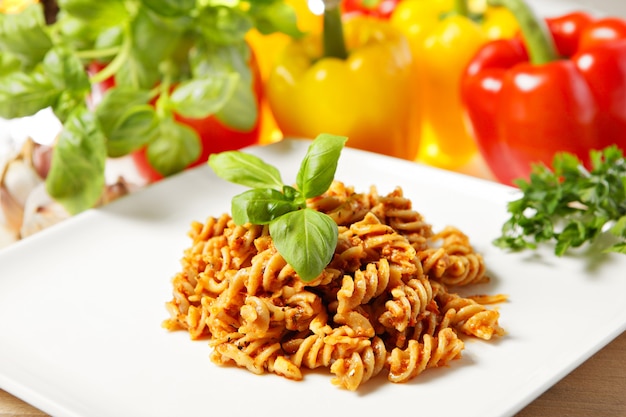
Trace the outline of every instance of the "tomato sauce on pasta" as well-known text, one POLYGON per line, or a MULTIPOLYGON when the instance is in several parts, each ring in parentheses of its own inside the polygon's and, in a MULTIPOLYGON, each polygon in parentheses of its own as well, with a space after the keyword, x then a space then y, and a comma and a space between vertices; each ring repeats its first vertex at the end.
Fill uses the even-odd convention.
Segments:
POLYGON ((488 340, 505 332, 498 324, 499 312, 485 305, 506 300, 505 295, 462 297, 450 289, 488 281, 483 257, 474 251, 466 234, 451 226, 436 232, 412 206, 399 187, 387 195, 379 195, 375 186, 364 194, 336 180, 326 193, 307 202, 308 206, 331 216, 339 226, 338 242, 332 261, 314 281, 304 283, 275 249, 267 226, 236 225, 228 214, 208 218, 204 223, 193 221, 189 233, 192 243, 183 253, 181 270, 172 278, 173 298, 165 304, 171 316, 162 323, 168 330, 187 330, 193 340, 209 336, 212 362, 222 365, 234 364, 257 374, 270 372, 295 380, 302 380, 306 369, 327 368, 332 375, 331 383, 352 391, 378 374, 385 373, 389 382, 400 383, 411 380, 428 368, 443 366, 460 357, 464 348, 463 335, 488 340))

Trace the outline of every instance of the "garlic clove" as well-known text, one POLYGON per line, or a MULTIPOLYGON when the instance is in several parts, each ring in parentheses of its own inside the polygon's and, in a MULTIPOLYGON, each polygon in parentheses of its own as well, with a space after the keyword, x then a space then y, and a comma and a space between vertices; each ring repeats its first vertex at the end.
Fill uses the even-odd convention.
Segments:
POLYGON ((23 207, 31 191, 36 187, 43 182, 43 181, 29 162, 27 162, 22 159, 15 159, 7 164, 6 170, 2 179, 2 183, 8 192, 18 204, 23 207))
POLYGON ((32 152, 31 161, 32 165, 39 177, 43 179, 47 178, 50 168, 53 150, 53 147, 51 146, 35 143, 32 152))
POLYGON ((6 188, 4 185, 0 184, 0 225, 4 228, 12 233, 19 234, 23 219, 23 207, 12 195, 6 188))
POLYGON ((71 216, 61 204, 52 199, 46 190, 45 183, 41 183, 32 190, 26 201, 24 208, 24 216, 21 229, 21 237, 25 238, 66 219, 71 216))

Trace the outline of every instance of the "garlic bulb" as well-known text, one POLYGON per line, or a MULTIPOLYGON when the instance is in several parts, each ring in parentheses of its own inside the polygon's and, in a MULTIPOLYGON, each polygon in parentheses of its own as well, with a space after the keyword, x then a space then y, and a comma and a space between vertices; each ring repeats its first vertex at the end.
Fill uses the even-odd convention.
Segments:
POLYGON ((18 152, 9 145, 3 149, 4 153, 2 163, 0 167, 0 249, 22 238, 22 230, 24 223, 24 216, 26 204, 35 189, 44 187, 44 182, 50 163, 50 147, 38 144, 27 138, 18 152))
MULTIPOLYGON (((24 207, 22 225, 20 231, 21 238, 29 236, 55 224, 71 216, 63 206, 50 197, 46 190, 44 182, 33 189, 28 198, 24 207)), ((135 191, 136 187, 127 183, 121 176, 117 182, 106 187, 97 205, 100 206, 108 204, 118 198, 135 191)))
MULTIPOLYGON (((49 171, 52 151, 52 147, 35 143, 32 139, 27 139, 19 151, 8 147, 6 152, 0 155, 3 159, 0 163, 0 248, 40 231, 70 217, 66 209, 48 194, 45 185, 45 179, 49 171)), ((103 191, 102 195, 96 205, 101 207, 120 197, 133 192, 141 186, 127 182, 123 176, 119 176, 112 184, 108 184, 103 191)))
POLYGON ((23 214, 26 201, 33 189, 42 184, 44 180, 38 173, 33 163, 33 154, 37 145, 31 140, 26 140, 19 152, 11 153, 11 149, 7 152, 7 157, 0 168, 0 220, 2 236, 0 238, 0 247, 5 246, 20 238, 20 231, 23 221, 23 214))
POLYGON ((53 225, 71 216, 62 205, 52 199, 46 190, 44 182, 33 189, 27 199, 24 207, 23 216, 23 220, 20 230, 20 237, 24 238, 53 225))
POLYGON ((13 160, 8 163, 5 169, 4 175, 0 177, 2 181, 2 185, 11 196, 19 205, 23 207, 28 196, 34 188, 44 181, 37 173, 30 160, 26 159, 25 155, 21 154, 19 158, 13 160))

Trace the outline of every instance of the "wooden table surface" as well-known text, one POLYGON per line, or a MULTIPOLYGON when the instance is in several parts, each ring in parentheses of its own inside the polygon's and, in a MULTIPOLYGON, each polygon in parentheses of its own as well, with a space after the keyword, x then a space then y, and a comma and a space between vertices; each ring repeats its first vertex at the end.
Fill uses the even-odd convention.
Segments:
MULTIPOLYGON (((556 416, 579 417, 599 416, 604 417, 626 417, 626 331, 550 389, 520 412, 516 417, 552 417, 556 416)), ((46 414, 0 389, 0 417, 40 417, 46 414)))

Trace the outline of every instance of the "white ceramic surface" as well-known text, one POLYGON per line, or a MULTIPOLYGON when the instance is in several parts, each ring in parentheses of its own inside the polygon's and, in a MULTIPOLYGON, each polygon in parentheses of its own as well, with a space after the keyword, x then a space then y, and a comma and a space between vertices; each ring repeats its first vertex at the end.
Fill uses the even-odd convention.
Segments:
MULTIPOLYGON (((467 232, 477 250, 483 253, 493 282, 475 287, 472 293, 508 293, 510 300, 499 307, 506 336, 490 342, 468 339, 463 357, 446 368, 428 370, 407 384, 391 384, 383 376, 364 385, 357 393, 336 388, 330 383, 331 375, 324 371, 308 372, 303 382, 293 382, 274 375, 256 376, 242 369, 217 366, 210 361, 207 340, 191 342, 186 332, 168 332, 160 327, 167 314, 163 304, 171 298, 171 277, 177 272, 182 251, 190 243, 186 235, 190 222, 229 211, 231 197, 243 189, 217 179, 208 166, 188 171, 103 207, 82 214, 0 251, 0 387, 54 416, 167 416, 202 415, 309 416, 392 415, 401 412, 405 415, 500 417, 514 414, 626 329, 626 255, 601 255, 593 248, 559 259, 548 249, 511 255, 491 245, 507 216, 505 203, 516 196, 516 190, 491 182, 346 148, 340 160, 337 178, 363 192, 375 184, 383 194, 400 185, 416 207, 436 229, 452 224, 467 232)), ((305 141, 289 141, 247 150, 280 167, 285 182, 293 182, 298 165, 309 143, 305 141)))

